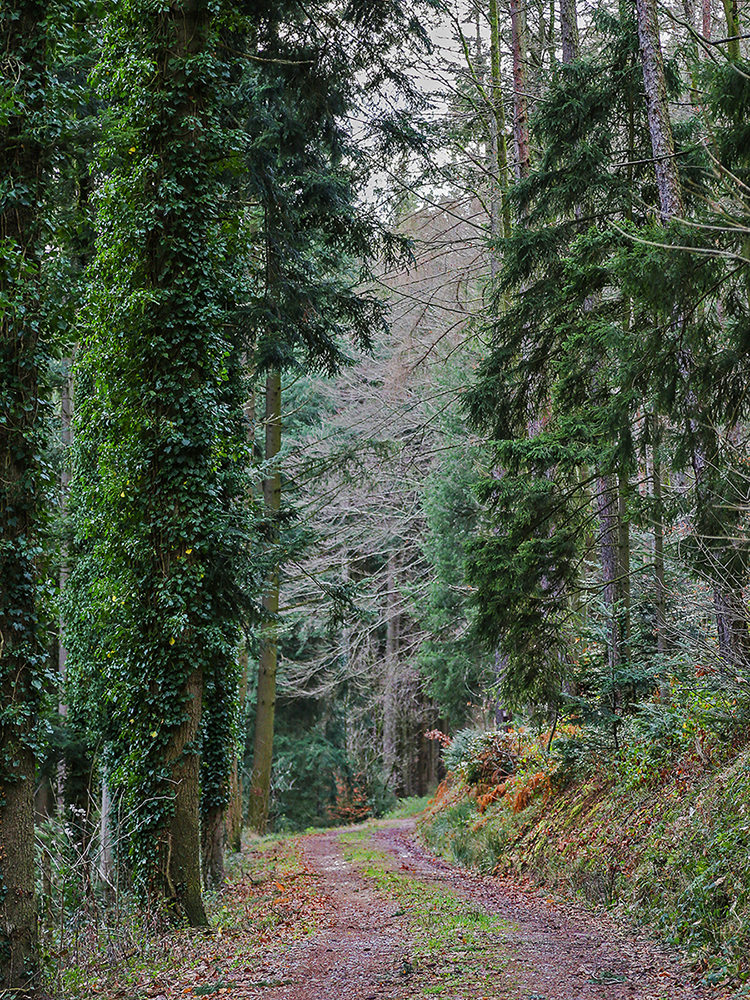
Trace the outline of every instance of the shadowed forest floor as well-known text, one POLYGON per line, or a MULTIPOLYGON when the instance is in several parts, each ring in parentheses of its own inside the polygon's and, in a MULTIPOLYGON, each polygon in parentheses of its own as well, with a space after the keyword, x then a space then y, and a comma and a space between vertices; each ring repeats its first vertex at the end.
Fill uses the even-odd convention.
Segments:
POLYGON ((704 1000, 731 996, 724 990, 699 987, 680 957, 622 929, 607 917, 592 914, 577 906, 548 899, 524 883, 471 874, 432 856, 413 838, 413 820, 390 820, 358 827, 250 844, 227 887, 212 900, 214 926, 210 935, 183 931, 164 935, 148 960, 123 972, 91 979, 79 995, 166 1000, 195 996, 235 997, 239 1000, 368 1000, 441 997, 456 1000, 511 998, 518 1000, 704 1000))

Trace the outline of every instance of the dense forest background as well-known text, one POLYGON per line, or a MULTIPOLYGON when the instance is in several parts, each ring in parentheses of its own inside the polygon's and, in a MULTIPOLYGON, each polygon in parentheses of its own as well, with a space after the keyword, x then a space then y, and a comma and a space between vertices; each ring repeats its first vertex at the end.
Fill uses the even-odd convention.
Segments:
POLYGON ((472 750, 466 730, 531 731, 561 775, 624 762, 636 784, 688 752, 704 760, 747 743, 750 649, 747 608, 750 372, 750 33, 742 2, 497 2, 152 3, 8 2, 2 8, 0 267, 0 781, 0 881, 6 916, 0 932, 1 990, 34 988, 46 948, 64 952, 66 917, 132 897, 147 912, 205 925, 202 889, 221 883, 225 849, 237 849, 242 829, 300 829, 381 814, 400 796, 425 795, 472 750))

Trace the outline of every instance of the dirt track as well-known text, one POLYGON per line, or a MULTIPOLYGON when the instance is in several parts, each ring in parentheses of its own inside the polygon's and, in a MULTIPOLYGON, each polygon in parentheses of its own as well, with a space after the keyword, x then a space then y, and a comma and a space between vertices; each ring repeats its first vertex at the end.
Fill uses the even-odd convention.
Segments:
POLYGON ((482 952, 461 953, 462 970, 474 962, 475 980, 452 985, 440 963, 412 964, 409 916, 394 899, 378 895, 371 882, 344 859, 338 833, 329 831, 304 840, 308 864, 321 875, 321 892, 330 900, 328 924, 310 938, 297 942, 277 960, 272 986, 239 985, 235 996, 273 1000, 365 1000, 440 996, 455 1000, 487 1000, 491 997, 519 1000, 699 1000, 727 996, 720 990, 699 988, 677 956, 661 950, 645 938, 628 936, 610 920, 596 917, 578 908, 559 905, 518 884, 472 875, 433 857, 414 841, 410 820, 380 824, 371 831, 374 847, 391 855, 393 868, 423 884, 441 886, 507 920, 507 930, 494 936, 482 952), (486 969, 498 970, 488 980, 486 969))

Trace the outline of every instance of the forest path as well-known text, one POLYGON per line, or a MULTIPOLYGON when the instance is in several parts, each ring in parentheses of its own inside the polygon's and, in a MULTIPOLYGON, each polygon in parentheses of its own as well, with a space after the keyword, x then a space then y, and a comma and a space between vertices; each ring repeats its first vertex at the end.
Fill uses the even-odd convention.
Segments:
POLYGON ((330 831, 304 838, 306 864, 320 878, 319 891, 327 900, 326 916, 316 933, 295 943, 274 961, 274 984, 262 989, 239 986, 242 997, 276 1000, 367 1000, 443 997, 452 1000, 512 999, 529 1000, 702 1000, 727 994, 696 986, 684 964, 643 937, 629 936, 610 919, 551 901, 519 883, 474 875, 430 855, 413 837, 413 820, 380 822, 355 831, 330 831))

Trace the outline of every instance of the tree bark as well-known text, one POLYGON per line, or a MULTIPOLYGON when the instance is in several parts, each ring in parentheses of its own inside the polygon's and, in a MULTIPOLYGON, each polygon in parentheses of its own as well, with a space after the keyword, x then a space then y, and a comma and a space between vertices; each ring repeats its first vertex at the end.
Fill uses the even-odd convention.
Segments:
POLYGON ((619 630, 623 658, 628 659, 630 655, 631 611, 630 548, 630 526, 628 508, 629 483, 626 475, 620 474, 618 481, 618 561, 617 596, 621 619, 619 630))
MULTIPOLYGON (((242 769, 246 743, 247 705, 247 696, 249 680, 249 655, 248 644, 244 640, 240 653, 240 667, 238 703, 240 739, 232 758, 230 773, 230 798, 224 818, 224 830, 226 842, 230 850, 236 853, 241 852, 241 841, 244 822, 244 811, 242 769)), ((255 443, 255 424, 256 420, 255 399, 255 390, 252 386, 244 407, 244 413, 247 443, 251 454, 255 443)), ((248 501, 252 503, 252 492, 248 501)))
POLYGON ((621 658, 621 638, 617 603, 618 595, 618 581, 620 573, 619 559, 620 543, 618 499, 618 490, 612 476, 600 476, 597 485, 596 501, 599 523, 599 546, 603 585, 604 601, 610 612, 610 625, 608 647, 609 670, 614 671, 619 665, 621 658))
POLYGON ((5 80, 15 99, 0 129, 0 181, 4 190, 0 210, 0 296, 4 301, 0 316, 0 376, 3 390, 0 410, 0 708, 0 995, 31 994, 37 981, 39 963, 34 858, 34 740, 40 691, 46 663, 37 632, 37 499, 41 365, 46 363, 41 351, 38 278, 43 243, 39 207, 44 196, 45 151, 29 122, 44 109, 46 50, 44 24, 48 4, 8 0, 2 18, 3 65, 12 67, 5 80))
MULTIPOLYGON (((643 65, 644 82, 647 99, 649 124, 658 186, 662 221, 666 223, 683 214, 682 193, 676 164, 661 50, 659 39, 655 0, 636 0, 639 36, 643 65)), ((720 653, 725 660, 738 668, 747 665, 749 647, 747 614, 741 592, 729 591, 721 580, 715 580, 714 585, 714 602, 720 653)), ((692 453, 696 487, 699 501, 707 463, 700 431, 700 404, 693 391, 688 387, 689 430, 693 440, 692 453)), ((686 379, 689 378, 689 353, 683 366, 686 379)), ((729 25, 733 12, 725 5, 729 25)), ((734 50, 730 41, 730 56, 734 50)), ((726 0, 730 7, 734 0, 726 0)))
POLYGON ((563 64, 570 64, 578 58, 579 48, 579 34, 577 20, 576 0, 560 0, 560 25, 563 64))
MULTIPOLYGON (((171 590, 202 557, 192 548, 202 532, 202 515, 185 513, 206 504, 213 481, 212 413, 196 404, 192 393, 158 392, 159 386, 174 369, 188 371, 193 385, 213 390, 214 376, 209 363, 205 321, 196 319, 214 299, 203 278, 211 263, 206 251, 207 223, 190 212, 191 201, 212 181, 204 133, 213 86, 189 64, 207 51, 212 12, 207 0, 186 0, 153 13, 150 42, 154 71, 144 99, 150 101, 151 126, 143 136, 156 163, 144 193, 150 222, 144 240, 144 281, 155 303, 145 311, 143 335, 156 345, 162 337, 172 344, 169 358, 156 352, 149 360, 153 368, 143 377, 160 403, 144 422, 150 436, 146 479, 145 521, 149 528, 150 551, 142 571, 138 621, 149 666, 148 687, 150 711, 142 715, 140 737, 154 749, 152 763, 169 774, 166 795, 172 801, 158 829, 145 822, 137 837, 154 838, 155 866, 148 871, 147 892, 156 903, 164 900, 193 927, 209 925, 202 900, 199 735, 201 725, 204 685, 206 595, 198 589, 185 603, 186 628, 172 636, 170 600, 181 601, 171 590), (190 428, 178 446, 174 440, 172 425, 190 428), (172 184, 181 190, 182 206, 176 211, 172 199, 172 184), (168 737, 163 748, 154 743, 164 725, 168 737)), ((164 795, 162 782, 149 793, 164 795)))
MULTIPOLYGON (((278 561, 271 573, 263 600, 263 607, 269 616, 263 632, 259 662, 258 688, 253 763, 250 793, 249 816, 250 825, 258 833, 265 833, 268 819, 275 716, 277 655, 277 627, 276 618, 279 608, 279 566, 278 561)), ((282 434, 281 415, 281 374, 276 370, 268 373, 266 380, 265 429, 265 458, 267 463, 273 463, 280 451, 282 434)), ((263 490, 267 514, 274 522, 280 509, 281 497, 281 473, 277 467, 272 475, 264 481, 263 490)), ((277 534, 274 524, 272 534, 277 534)))
POLYGON ((200 798, 199 759, 195 745, 200 726, 203 691, 203 669, 195 669, 188 679, 185 694, 187 695, 183 722, 174 734, 167 757, 175 790, 172 817, 160 854, 165 896, 193 927, 208 925, 201 894, 202 889, 200 865, 200 798))
MULTIPOLYGON (((668 648, 666 629, 666 586, 664 552, 664 516, 660 451, 661 439, 661 431, 658 417, 653 416, 652 421, 652 465, 651 474, 653 505, 652 525, 653 529, 654 576, 655 590, 655 621, 657 652, 660 656, 666 655, 668 648)), ((668 678, 662 673, 659 678, 659 694, 662 704, 669 704, 671 692, 668 678)))
POLYGON ((110 899, 112 894, 114 867, 114 860, 112 836, 112 802, 107 771, 103 770, 101 778, 100 836, 99 876, 104 886, 105 898, 110 899))
MULTIPOLYGON (((509 184, 507 144, 505 132, 506 128, 501 75, 499 14, 497 0, 489 0, 489 11, 491 34, 490 44, 491 64, 490 92, 492 105, 491 132, 493 166, 492 173, 497 192, 492 199, 492 236, 501 235, 507 239, 511 234, 511 216, 508 195, 509 184)), ((497 257, 493 254, 492 258, 493 274, 497 266, 497 257)))
POLYGON ((222 806, 213 805, 203 814, 201 828, 203 865, 203 883, 206 888, 215 889, 222 885, 225 879, 224 851, 225 829, 224 817, 225 812, 222 806))
MULTIPOLYGON (((241 851, 241 841, 243 826, 243 785, 239 759, 236 752, 232 757, 230 776, 230 799, 224 819, 225 837, 227 845, 232 852, 237 853, 241 851)), ((244 644, 240 654, 240 668, 239 701, 238 709, 241 722, 241 731, 244 735, 245 716, 249 675, 249 660, 247 644, 244 644)), ((240 756, 244 747, 244 736, 241 740, 240 756)))
POLYGON ((400 777, 396 775, 399 750, 399 725, 401 716, 399 698, 399 659, 398 655, 400 626, 400 618, 397 605, 397 552, 392 549, 388 556, 386 583, 386 623, 385 676, 383 710, 383 762, 385 782, 394 788, 399 786, 400 777))
POLYGON ((750 666, 750 631, 747 618, 747 604, 741 589, 729 587, 719 579, 714 582, 714 607, 716 615, 718 640, 721 657, 732 672, 745 674, 750 666))
POLYGON ((682 194, 675 155, 674 143, 668 104, 666 83, 657 17, 656 0, 636 0, 639 42, 641 53, 648 117, 662 221, 666 222, 683 214, 682 194))
POLYGON ((516 179, 520 180, 528 176, 531 167, 528 124, 528 111, 526 73, 526 23, 525 14, 522 4, 523 0, 510 0, 510 9, 512 38, 514 114, 514 135, 516 150, 516 179))
POLYGON ((727 51, 729 58, 733 60, 737 60, 741 57, 740 44, 740 28, 739 21, 738 0, 723 0, 723 5, 726 19, 728 40, 727 51))

